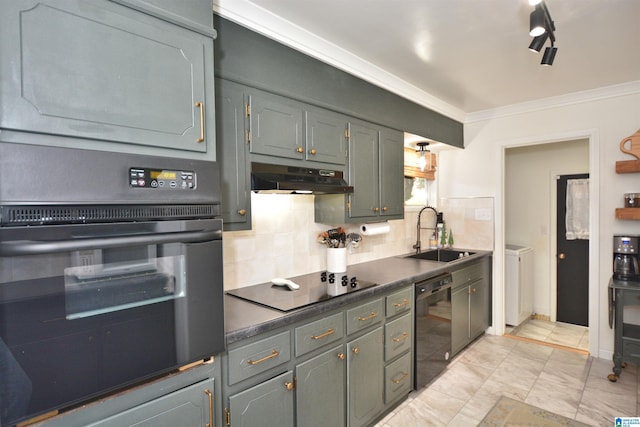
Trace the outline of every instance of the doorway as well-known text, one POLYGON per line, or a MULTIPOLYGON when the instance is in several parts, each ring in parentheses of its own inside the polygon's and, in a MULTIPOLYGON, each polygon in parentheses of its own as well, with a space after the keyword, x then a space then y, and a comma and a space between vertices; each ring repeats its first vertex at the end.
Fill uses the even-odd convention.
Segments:
MULTIPOLYGON (((589 172, 589 139, 577 139, 566 141, 554 142, 508 148, 505 151, 505 202, 505 243, 533 248, 533 306, 532 315, 537 332, 546 334, 553 342, 553 336, 557 326, 564 326, 556 317, 557 309, 556 243, 557 226, 556 213, 558 209, 556 176, 589 172)), ((588 329, 577 330, 588 342, 588 329)), ((513 331, 514 327, 506 327, 506 332, 513 331)), ((589 347, 582 341, 581 347, 589 347)), ((563 330, 558 335, 567 333, 563 330)), ((575 342, 574 336, 570 342, 575 342)))

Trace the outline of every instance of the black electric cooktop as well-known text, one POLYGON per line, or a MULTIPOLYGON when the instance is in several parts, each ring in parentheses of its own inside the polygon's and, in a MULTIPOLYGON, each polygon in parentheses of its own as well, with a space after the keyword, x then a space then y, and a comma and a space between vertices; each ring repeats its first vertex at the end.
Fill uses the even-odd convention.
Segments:
POLYGON ((287 287, 274 285, 270 282, 231 290, 226 292, 227 294, 278 310, 285 312, 323 301, 349 293, 355 292, 362 289, 378 285, 375 283, 361 280, 347 271, 346 273, 329 273, 325 272, 315 273, 290 278, 290 280, 299 285, 299 289, 291 290, 287 287))

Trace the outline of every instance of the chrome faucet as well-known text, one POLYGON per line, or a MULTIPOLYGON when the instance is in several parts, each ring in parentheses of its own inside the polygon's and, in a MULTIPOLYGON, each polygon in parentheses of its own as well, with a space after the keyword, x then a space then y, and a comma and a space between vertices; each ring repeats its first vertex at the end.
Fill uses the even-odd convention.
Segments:
POLYGON ((437 224, 442 222, 442 213, 438 213, 436 209, 430 206, 426 206, 420 210, 418 214, 417 221, 417 227, 416 225, 417 233, 417 238, 416 242, 413 246, 414 250, 415 248, 418 255, 421 251, 421 216, 424 210, 429 209, 433 210, 434 213, 435 223, 433 228, 428 228, 434 230, 434 233, 437 229, 437 224))

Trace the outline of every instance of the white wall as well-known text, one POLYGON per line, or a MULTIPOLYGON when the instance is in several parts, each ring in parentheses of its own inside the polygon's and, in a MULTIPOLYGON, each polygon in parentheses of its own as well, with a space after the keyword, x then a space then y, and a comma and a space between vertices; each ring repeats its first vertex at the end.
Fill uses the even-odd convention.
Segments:
POLYGON ((465 150, 440 152, 440 197, 496 197, 494 270, 493 314, 495 333, 502 333, 501 327, 504 323, 503 299, 505 230, 504 191, 505 149, 509 147, 586 138, 590 144, 591 208, 590 273, 590 350, 593 355, 604 358, 611 357, 613 349, 613 334, 608 325, 607 302, 607 286, 611 273, 611 237, 618 232, 640 233, 640 222, 615 220, 615 208, 623 206, 623 193, 640 186, 640 175, 619 175, 615 173, 615 161, 630 158, 619 151, 619 142, 640 128, 640 91, 637 83, 630 86, 629 93, 572 103, 556 103, 557 107, 549 107, 524 111, 495 111, 491 117, 481 117, 465 124, 465 150))
POLYGON ((555 303, 551 303, 555 296, 555 276, 556 196, 556 176, 566 174, 589 173, 589 140, 580 140, 512 148, 507 149, 505 160, 505 243, 531 247, 533 251, 534 278, 533 309, 535 313, 549 316, 555 321, 555 303))

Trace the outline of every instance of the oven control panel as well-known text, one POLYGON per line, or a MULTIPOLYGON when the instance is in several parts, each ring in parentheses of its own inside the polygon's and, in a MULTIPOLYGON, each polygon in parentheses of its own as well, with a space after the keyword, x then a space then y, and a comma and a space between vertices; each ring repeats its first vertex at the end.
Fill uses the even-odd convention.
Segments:
POLYGON ((129 169, 129 179, 130 187, 137 188, 149 188, 165 190, 192 190, 196 188, 196 173, 193 171, 173 170, 163 169, 141 168, 133 167, 129 169))

